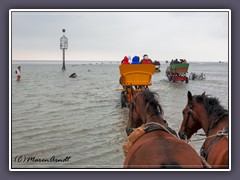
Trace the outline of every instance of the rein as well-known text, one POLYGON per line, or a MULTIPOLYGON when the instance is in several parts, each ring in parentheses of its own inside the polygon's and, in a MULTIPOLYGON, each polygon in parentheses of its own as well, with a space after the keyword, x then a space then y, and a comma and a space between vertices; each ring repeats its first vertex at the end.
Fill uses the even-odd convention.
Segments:
MULTIPOLYGON (((224 136, 228 137, 228 132, 225 131, 225 129, 221 130, 220 130, 215 134, 208 136, 207 137, 194 140, 190 140, 190 139, 186 141, 189 142, 195 142, 205 140, 213 137, 220 136, 224 136)), ((201 134, 200 134, 201 136, 203 135, 201 134)))

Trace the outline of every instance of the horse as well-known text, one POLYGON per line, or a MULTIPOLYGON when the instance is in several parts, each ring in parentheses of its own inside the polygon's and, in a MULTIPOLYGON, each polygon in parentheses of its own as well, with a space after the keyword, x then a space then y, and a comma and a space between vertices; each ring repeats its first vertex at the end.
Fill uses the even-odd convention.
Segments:
POLYGON ((183 140, 178 138, 176 132, 169 127, 167 121, 163 117, 163 110, 157 99, 157 94, 148 90, 142 90, 133 94, 133 99, 130 103, 129 112, 129 118, 127 124, 126 131, 128 135, 128 142, 123 145, 124 150, 126 155, 124 163, 124 168, 169 168, 173 169, 178 168, 204 168, 201 158, 193 148, 183 140))
POLYGON ((206 77, 204 73, 198 74, 197 74, 193 72, 191 72, 189 76, 189 79, 192 80, 202 80, 206 79, 206 77))
POLYGON ((188 99, 186 107, 182 110, 183 116, 183 120, 178 134, 181 139, 185 139, 189 140, 193 134, 197 132, 201 127, 205 133, 206 138, 200 150, 201 156, 205 158, 205 159, 212 168, 228 168, 229 164, 228 149, 228 131, 229 123, 228 110, 224 109, 220 104, 218 99, 216 98, 205 95, 205 91, 202 95, 197 95, 193 96, 189 90, 187 95, 188 99))

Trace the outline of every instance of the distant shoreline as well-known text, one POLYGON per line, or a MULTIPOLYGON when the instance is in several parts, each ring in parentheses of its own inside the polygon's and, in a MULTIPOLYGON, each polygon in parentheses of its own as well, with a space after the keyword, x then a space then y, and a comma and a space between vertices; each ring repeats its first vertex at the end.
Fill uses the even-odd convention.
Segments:
MULTIPOLYGON (((62 64, 62 61, 56 60, 14 60, 13 59, 12 64, 62 64)), ((64 62, 67 64, 72 64, 70 65, 75 64, 118 64, 121 62, 119 61, 101 61, 97 60, 87 61, 83 61, 69 60, 64 62)))
MULTIPOLYGON (((64 62, 67 64, 99 64, 120 64, 121 61, 117 61, 103 60, 90 60, 86 61, 78 60, 68 60, 64 62)), ((12 64, 62 64, 62 61, 60 60, 12 60, 12 64)), ((187 61, 190 63, 219 63, 219 61, 187 61)), ((171 62, 169 60, 168 63, 167 63, 164 61, 160 61, 161 64, 168 64, 171 62)), ((221 63, 229 63, 226 61, 221 61, 221 63)))

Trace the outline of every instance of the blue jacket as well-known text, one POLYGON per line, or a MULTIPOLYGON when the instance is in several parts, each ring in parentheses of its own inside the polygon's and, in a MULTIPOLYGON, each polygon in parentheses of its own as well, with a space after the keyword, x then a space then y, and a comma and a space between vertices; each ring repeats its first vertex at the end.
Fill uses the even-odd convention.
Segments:
POLYGON ((139 59, 139 57, 138 56, 134 56, 132 60, 132 63, 130 64, 140 64, 139 59))

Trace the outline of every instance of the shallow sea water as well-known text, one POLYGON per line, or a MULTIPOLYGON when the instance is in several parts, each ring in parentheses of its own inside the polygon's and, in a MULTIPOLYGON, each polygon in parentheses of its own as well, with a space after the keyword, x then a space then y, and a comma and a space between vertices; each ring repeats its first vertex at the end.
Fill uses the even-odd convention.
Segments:
MULTIPOLYGON (((122 145, 127 139, 125 131, 128 115, 128 108, 121 108, 120 99, 120 92, 115 90, 122 87, 119 84, 119 64, 115 62, 111 63, 91 62, 79 63, 75 62, 67 63, 65 72, 61 71, 62 63, 52 63, 14 62, 12 65, 12 73, 11 84, 12 90, 11 105, 12 149, 12 168, 122 168, 124 160, 122 145), (13 73, 18 65, 22 65, 22 78, 20 82, 16 82, 16 75, 13 73), (73 79, 68 76, 74 72, 79 76, 73 79), (68 159, 68 161, 62 161, 68 159)), ((188 84, 182 82, 170 83, 165 75, 165 70, 168 64, 163 62, 161 66, 161 72, 153 74, 151 90, 159 94, 159 101, 163 108, 164 112, 164 117, 168 122, 169 126, 178 132, 182 119, 182 111, 187 102, 187 93, 189 89, 194 94, 201 94, 205 91, 207 95, 213 96, 218 98, 223 106, 228 110, 228 63, 190 63, 189 72, 195 72, 199 74, 202 72, 206 75, 206 80, 198 80, 194 81, 190 80, 188 84)), ((198 151, 204 141, 199 141, 190 144, 198 151)), ((194 140, 202 137, 193 136, 194 140)))

